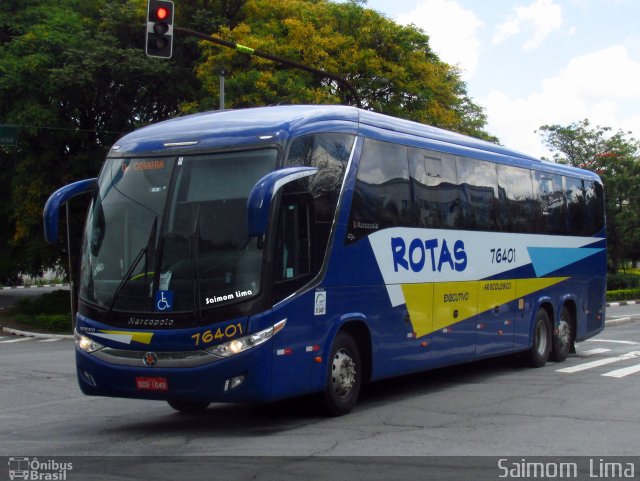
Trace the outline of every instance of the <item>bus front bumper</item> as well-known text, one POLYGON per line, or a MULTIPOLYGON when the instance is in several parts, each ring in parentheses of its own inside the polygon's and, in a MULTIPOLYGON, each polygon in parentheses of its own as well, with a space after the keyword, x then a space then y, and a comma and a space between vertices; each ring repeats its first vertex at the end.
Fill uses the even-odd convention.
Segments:
POLYGON ((184 353, 184 358, 180 359, 179 353, 174 353, 131 351, 127 353, 123 351, 115 352, 104 351, 88 352, 76 347, 76 359, 78 382, 83 393, 90 395, 147 399, 223 402, 243 402, 266 401, 272 399, 272 343, 268 341, 258 347, 228 358, 210 359, 199 359, 191 353, 184 353))

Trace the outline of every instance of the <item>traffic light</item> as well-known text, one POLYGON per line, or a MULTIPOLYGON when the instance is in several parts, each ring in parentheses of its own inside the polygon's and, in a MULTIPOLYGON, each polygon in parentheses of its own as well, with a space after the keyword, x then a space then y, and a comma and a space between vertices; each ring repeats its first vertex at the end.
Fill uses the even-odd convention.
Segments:
POLYGON ((169 0, 149 0, 148 5, 146 36, 146 54, 149 56, 165 58, 172 58, 174 4, 169 0))

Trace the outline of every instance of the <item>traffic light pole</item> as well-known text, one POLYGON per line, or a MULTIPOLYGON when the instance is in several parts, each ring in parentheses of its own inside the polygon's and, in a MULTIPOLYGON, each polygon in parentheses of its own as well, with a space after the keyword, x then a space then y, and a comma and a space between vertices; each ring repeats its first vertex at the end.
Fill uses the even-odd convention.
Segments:
POLYGON ((353 97, 358 107, 362 107, 360 98, 355 88, 345 79, 334 74, 296 62, 265 52, 258 50, 230 41, 204 34, 199 32, 174 25, 173 32, 187 35, 236 50, 244 54, 252 55, 279 63, 283 65, 301 70, 311 73, 317 76, 330 79, 347 88, 353 97))

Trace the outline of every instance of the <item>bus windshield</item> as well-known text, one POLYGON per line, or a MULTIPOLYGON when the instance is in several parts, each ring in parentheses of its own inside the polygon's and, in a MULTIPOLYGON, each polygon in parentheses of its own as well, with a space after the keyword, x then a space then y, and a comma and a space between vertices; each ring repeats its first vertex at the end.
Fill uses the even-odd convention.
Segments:
POLYGON ((80 298, 105 309, 143 312, 176 311, 195 311, 227 304, 256 295, 260 290, 262 251, 256 238, 249 238, 246 225, 246 203, 250 190, 260 178, 275 168, 278 150, 270 149, 176 157, 134 158, 108 158, 99 179, 99 190, 90 208, 83 244, 80 298), (162 302, 157 302, 158 293, 162 302))

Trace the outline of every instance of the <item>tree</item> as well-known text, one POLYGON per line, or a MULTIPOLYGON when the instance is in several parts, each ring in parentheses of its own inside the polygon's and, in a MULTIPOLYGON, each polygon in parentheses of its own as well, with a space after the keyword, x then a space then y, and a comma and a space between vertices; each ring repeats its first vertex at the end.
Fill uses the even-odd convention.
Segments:
MULTIPOLYGON (((324 0, 280 0, 276 9, 270 0, 248 0, 241 11, 239 22, 235 27, 224 27, 214 34, 236 42, 342 76, 355 87, 363 101, 364 108, 437 126, 495 141, 484 129, 486 118, 482 109, 469 98, 458 70, 440 60, 430 47, 428 35, 412 26, 401 26, 374 11, 362 7, 359 2, 335 3, 324 0)), ((217 72, 223 69, 230 73, 226 81, 227 102, 232 108, 283 103, 354 103, 351 94, 333 81, 224 48, 203 43, 204 61, 198 66, 198 77, 214 100, 219 93, 217 72)), ((190 107, 194 110, 211 107, 212 99, 206 99, 190 107)))
POLYGON ((539 133, 544 144, 554 153, 553 157, 554 161, 595 171, 601 176, 605 190, 609 268, 614 274, 627 261, 637 262, 640 258, 640 191, 640 142, 631 136, 631 132, 615 131, 608 127, 592 127, 589 121, 586 119, 566 126, 556 125, 545 125, 540 128, 539 133))
MULTIPOLYGON (((107 150, 121 135, 142 125, 180 114, 180 104, 199 95, 200 85, 190 68, 199 54, 197 42, 177 43, 176 61, 166 62, 145 57, 143 27, 146 10, 146 0, 123 0, 116 2, 77 0, 11 0, 3 4, 3 14, 0 18, 0 122, 20 125, 19 142, 16 148, 0 150, 0 188, 5 196, 0 209, 0 278, 14 276, 18 271, 36 274, 55 264, 61 253, 59 247, 47 247, 42 240, 42 209, 47 197, 57 188, 74 180, 96 176, 107 150)), ((74 210, 73 253, 78 251, 79 227, 84 217, 84 208, 74 210)), ((201 2, 195 6, 204 9, 209 3, 230 4, 234 2, 201 2)), ((200 10, 196 9, 201 24, 214 28, 217 24, 203 22, 200 10)), ((82 201, 71 204, 80 207, 82 201)))
MULTIPOLYGON (((42 209, 48 196, 57 188, 75 180, 96 176, 109 147, 122 135, 138 127, 184 113, 217 107, 218 83, 216 72, 220 66, 232 71, 227 83, 230 107, 290 103, 339 103, 353 100, 336 83, 229 50, 218 48, 184 36, 175 37, 174 54, 170 61, 149 58, 144 55, 146 0, 4 0, 0 24, 0 123, 20 125, 18 146, 0 149, 0 191, 5 194, 0 207, 0 280, 13 277, 19 272, 37 274, 66 256, 66 247, 47 247, 42 239, 42 209)), ((362 6, 362 0, 338 4, 323 0, 281 0, 275 5, 267 0, 197 0, 176 3, 176 25, 213 33, 342 75, 354 84, 365 101, 366 108, 486 138, 484 111, 468 97, 458 70, 440 61, 430 48, 427 35, 413 27, 403 27, 362 6)), ((73 202, 72 252, 77 254, 86 201, 73 202)))

